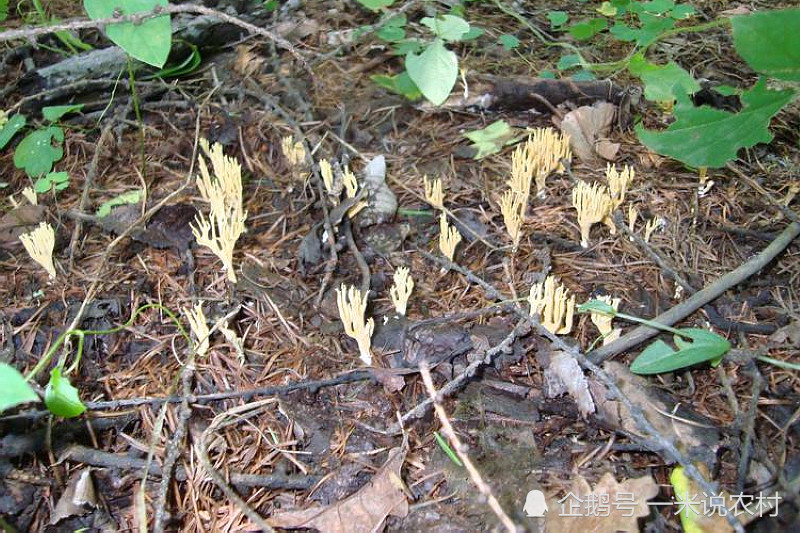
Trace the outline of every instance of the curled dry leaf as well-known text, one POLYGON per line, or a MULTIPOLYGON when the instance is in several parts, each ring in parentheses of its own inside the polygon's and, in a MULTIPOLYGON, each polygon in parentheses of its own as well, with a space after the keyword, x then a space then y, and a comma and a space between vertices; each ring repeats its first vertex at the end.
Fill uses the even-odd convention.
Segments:
POLYGON ((566 114, 560 125, 561 131, 570 136, 570 144, 573 151, 582 160, 586 162, 596 161, 598 156, 606 160, 613 160, 618 152, 620 145, 607 140, 615 117, 617 106, 606 102, 598 102, 591 106, 582 106, 566 114))
POLYGON ((659 488, 651 476, 627 479, 619 484, 611 473, 605 473, 593 489, 580 474, 575 480, 569 492, 560 498, 548 496, 548 510, 545 529, 546 533, 578 532, 583 533, 611 533, 626 532, 630 533, 639 531, 638 518, 650 515, 650 509, 647 502, 658 494, 659 488), (593 515, 586 511, 590 501, 594 502, 595 508, 601 511, 593 515))
MULTIPOLYGON (((690 459, 711 465, 715 463, 720 438, 719 431, 711 421, 673 399, 669 394, 651 385, 648 379, 632 374, 625 365, 614 362, 607 362, 604 366, 605 370, 634 405, 640 409, 644 416, 658 431, 660 435, 688 455, 690 459)), ((649 441, 650 436, 642 434, 626 406, 621 402, 613 398, 597 380, 591 380, 589 386, 596 404, 598 418, 613 429, 625 431, 649 441)))
POLYGON ((393 218, 398 207, 397 198, 386 182, 386 163, 383 155, 379 155, 371 160, 363 170, 364 175, 362 187, 367 191, 368 204, 357 218, 358 227, 365 227, 386 222, 393 218))
POLYGON ((390 515, 404 518, 408 513, 408 505, 401 476, 401 470, 407 451, 404 447, 390 449, 388 459, 371 481, 356 493, 343 500, 327 506, 320 506, 298 511, 291 511, 275 514, 268 520, 271 526, 290 529, 303 528, 314 528, 323 533, 370 533, 382 530, 385 519, 390 515))

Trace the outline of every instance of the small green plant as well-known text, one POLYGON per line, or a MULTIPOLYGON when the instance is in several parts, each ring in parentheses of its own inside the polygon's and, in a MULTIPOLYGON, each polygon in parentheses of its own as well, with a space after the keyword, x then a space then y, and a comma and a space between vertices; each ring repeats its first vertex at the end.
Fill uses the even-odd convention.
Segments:
POLYGON ((437 443, 450 460, 458 467, 464 467, 463 463, 455 452, 446 440, 439 433, 435 431, 434 433, 434 437, 437 443))
POLYGON ((55 415, 68 418, 79 416, 87 409, 80 399, 78 391, 71 383, 67 376, 78 368, 82 356, 85 337, 90 336, 113 334, 131 326, 137 317, 146 310, 152 308, 161 310, 175 323, 180 333, 191 347, 191 339, 175 315, 168 309, 158 304, 147 304, 137 309, 125 323, 117 327, 105 330, 91 330, 71 329, 62 333, 30 372, 24 376, 12 366, 5 363, 0 363, 0 413, 17 405, 39 401, 39 396, 29 383, 32 379, 45 369, 54 355, 67 340, 75 336, 78 340, 76 352, 72 363, 67 369, 66 365, 68 352, 64 351, 56 366, 51 370, 50 378, 45 390, 44 401, 49 411, 55 415))
MULTIPOLYGON (((405 14, 399 14, 385 21, 376 32, 376 37, 390 45, 393 54, 404 56, 405 71, 395 75, 381 75, 371 76, 374 82, 392 92, 403 95, 411 101, 423 96, 435 105, 440 105, 448 97, 458 78, 458 59, 456 54, 447 48, 446 44, 475 39, 484 32, 479 28, 473 27, 460 16, 455 14, 446 14, 435 17, 424 17, 419 22, 433 34, 433 39, 423 40, 416 38, 409 38, 406 31, 408 20, 405 14)), ((358 0, 361 4, 370 9, 377 10, 384 8, 392 3, 378 0, 358 0)), ((458 8, 454 7, 453 12, 463 13, 463 5, 458 8)))
MULTIPOLYGON (((53 124, 66 114, 79 111, 83 105, 49 106, 42 109, 43 117, 49 123, 30 132, 21 140, 14 153, 14 163, 17 168, 24 170, 29 177, 36 180, 34 188, 37 193, 44 193, 52 189, 61 190, 67 187, 69 178, 67 172, 52 172, 53 167, 63 156, 64 131, 62 127, 53 124)), ((4 148, 16 134, 20 132, 27 124, 27 118, 21 114, 16 114, 4 122, 0 119, 0 149, 4 148)))
POLYGON ((640 353, 631 365, 631 372, 638 374, 656 374, 670 372, 705 362, 711 362, 715 367, 721 360, 722 356, 730 350, 731 346, 726 339, 708 330, 697 328, 675 328, 649 320, 616 311, 613 306, 606 302, 595 299, 578 306, 576 310, 580 313, 596 313, 614 318, 620 318, 672 333, 676 349, 661 340, 657 340, 651 344, 640 353))

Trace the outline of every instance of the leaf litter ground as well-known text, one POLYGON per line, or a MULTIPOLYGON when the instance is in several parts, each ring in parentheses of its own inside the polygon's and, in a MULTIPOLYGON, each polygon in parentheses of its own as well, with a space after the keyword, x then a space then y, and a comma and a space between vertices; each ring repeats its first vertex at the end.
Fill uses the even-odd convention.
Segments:
MULTIPOLYGON (((438 423, 430 416, 408 423, 408 449, 401 467, 392 462, 402 438, 381 433, 426 396, 413 370, 414 356, 438 361, 437 386, 463 371, 481 349, 499 344, 516 323, 509 313, 456 319, 492 304, 486 293, 457 272, 446 272, 419 252, 436 253, 437 220, 423 200, 422 175, 445 177, 447 206, 480 240, 465 232, 456 261, 491 284, 507 299, 527 296, 531 283, 549 269, 583 302, 599 292, 623 297, 623 310, 651 318, 683 299, 671 278, 630 241, 596 226, 589 250, 582 250, 570 197, 573 179, 601 180, 603 165, 574 161, 570 175, 550 177, 547 198, 531 202, 521 248, 511 255, 497 204, 510 168, 509 149, 479 161, 455 156, 466 143, 462 135, 503 118, 515 126, 549 126, 550 115, 422 112, 374 87, 365 74, 384 72, 385 56, 365 44, 314 68, 325 89, 312 91, 287 70, 273 70, 267 47, 248 44, 210 58, 216 72, 201 71, 183 89, 144 103, 146 172, 142 173, 137 129, 120 125, 101 143, 89 120, 67 133, 61 170, 70 171, 72 186, 40 201, 48 208, 27 215, 59 221, 58 261, 64 270, 53 284, 15 248, 17 222, 3 219, 0 234, 6 283, 2 284, 4 354, 16 368, 30 368, 75 315, 99 271, 104 283, 83 314, 84 329, 107 329, 124 322, 140 305, 156 301, 176 312, 201 298, 213 320, 242 305, 232 322, 245 340, 244 361, 226 339, 214 337, 209 355, 196 363, 192 393, 196 396, 167 501, 169 530, 192 532, 257 529, 234 501, 219 491, 197 459, 196 443, 205 443, 210 463, 226 476, 251 508, 263 516, 316 507, 341 510, 367 496, 380 502, 387 531, 488 531, 497 527, 468 478, 434 442, 438 423), (332 287, 361 281, 356 258, 343 246, 330 283, 316 306, 325 264, 302 266, 296 254, 303 238, 322 217, 314 187, 294 178, 279 150, 280 137, 293 134, 293 125, 262 103, 276 94, 322 158, 349 157, 356 172, 375 155, 383 154, 401 211, 388 224, 354 233, 370 271, 371 317, 392 316, 388 292, 394 267, 407 264, 417 284, 409 304, 409 320, 425 326, 405 340, 390 322, 375 334, 383 343, 375 356, 381 365, 410 370, 374 381, 308 388, 278 397, 205 434, 216 415, 260 398, 199 401, 204 396, 335 377, 359 367, 356 344, 342 334, 332 287), (99 148, 87 205, 93 206, 147 183, 149 198, 159 200, 183 185, 190 165, 196 123, 201 134, 221 143, 244 164, 248 231, 236 247, 241 283, 229 290, 215 257, 195 247, 194 271, 176 234, 186 235, 187 212, 201 203, 190 186, 138 238, 122 241, 105 261, 102 256, 127 219, 115 225, 86 220, 73 240, 83 181, 99 148), (212 95, 213 76, 224 81, 212 95)), ((712 303, 717 313, 735 323, 763 327, 759 335, 716 327, 736 344, 741 358, 648 380, 651 386, 670 396, 644 396, 662 412, 682 404, 694 430, 668 423, 656 426, 692 449, 709 448, 718 462, 714 477, 734 492, 769 484, 780 471, 788 481, 798 477, 797 379, 794 372, 748 361, 748 349, 786 360, 796 353, 800 263, 795 243, 775 263, 712 303), (749 469, 738 473, 743 438, 754 442, 749 469)), ((620 483, 649 474, 662 489, 659 499, 669 501, 669 465, 613 427, 635 435, 635 426, 614 423, 614 404, 585 422, 569 397, 545 397, 548 344, 534 335, 521 338, 445 405, 479 469, 513 519, 533 531, 543 526, 523 513, 526 493, 534 488, 562 496, 575 485, 588 492, 610 471, 620 483)), ((133 529, 140 508, 134 498, 158 420, 159 404, 134 402, 92 411, 91 422, 60 421, 48 432, 43 418, 3 420, 0 465, 4 472, 0 514, 23 529, 59 531, 111 523, 133 529), (54 510, 67 487, 74 487, 88 464, 102 505, 56 514, 54 510)), ((702 288, 759 252, 787 223, 760 193, 727 169, 710 174, 716 184, 701 198, 696 173, 648 152, 628 129, 611 133, 620 148, 616 160, 634 165, 637 176, 628 197, 646 218, 664 221, 649 243, 697 288, 702 288)), ((162 398, 171 388, 187 352, 173 325, 157 312, 147 312, 123 332, 87 339, 79 375, 72 379, 85 402, 162 398)), ((790 207, 797 187, 799 114, 795 104, 772 121, 775 142, 743 153, 734 167, 790 207)), ((686 66, 701 65, 703 78, 748 78, 742 64, 716 51, 729 37, 713 32, 669 42, 660 51, 686 66)), ((469 72, 524 76, 555 64, 558 54, 546 48, 519 55, 488 47, 459 54, 469 72)), ((148 506, 157 498, 161 464, 181 423, 178 406, 167 411, 146 488, 148 506)), ((513 33, 512 21, 487 5, 474 13, 476 23, 513 33)), ((664 531, 678 531, 678 518, 667 508, 652 511, 646 520, 664 531)), ((12 191, 21 190, 26 181, 5 149, 0 158, 12 191)), ((570 335, 584 350, 595 340, 596 331, 584 315, 570 335)), ((309 7, 306 15, 327 30, 343 24, 322 7, 309 7)), ((681 327, 707 327, 709 316, 699 311, 681 323, 681 327)), ((598 57, 620 53, 601 39, 592 50, 598 57)), ((643 116, 648 127, 660 126, 660 112, 650 109, 643 116)), ((312 34, 306 44, 324 52, 325 43, 312 34)), ((346 530, 343 522, 325 521, 332 531, 346 530)), ((369 527, 369 512, 353 514, 369 527)), ((629 364, 638 349, 617 358, 629 364)), ((713 13, 720 4, 708 1, 703 8, 713 13)), ((634 396, 641 386, 622 388, 634 396)))

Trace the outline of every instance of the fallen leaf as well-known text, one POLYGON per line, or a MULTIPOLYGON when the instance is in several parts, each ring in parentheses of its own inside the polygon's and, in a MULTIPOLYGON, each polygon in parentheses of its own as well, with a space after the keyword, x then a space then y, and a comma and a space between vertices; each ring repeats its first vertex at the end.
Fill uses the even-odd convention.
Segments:
POLYGON ((556 397, 566 392, 574 399, 583 418, 595 412, 595 405, 590 394, 587 380, 575 358, 562 351, 549 353, 549 362, 544 368, 545 386, 545 393, 548 398, 556 397))
POLYGON ((97 507, 97 500, 94 488, 90 469, 84 469, 74 473, 70 479, 63 493, 59 499, 51 515, 50 524, 53 525, 66 518, 83 515, 97 507))
POLYGON ((800 345, 800 321, 795 320, 795 321, 780 328, 769 336, 769 341, 773 343, 780 344, 788 343, 793 346, 797 346, 800 345))
MULTIPOLYGON (((719 431, 711 421, 692 410, 684 404, 675 401, 669 394, 651 385, 648 379, 632 374, 625 365, 611 361, 604 364, 604 368, 611 378, 615 381, 621 392, 627 396, 632 404, 640 409, 646 419, 652 424, 662 437, 670 441, 679 449, 685 452, 692 460, 714 465, 720 438, 719 431)), ((627 407, 621 402, 613 398, 599 382, 593 379, 589 384, 597 409, 597 417, 611 428, 624 431, 645 439, 650 439, 650 435, 644 435, 633 420, 627 407)))
POLYGON ((22 246, 19 236, 34 229, 44 219, 45 207, 38 205, 31 205, 26 203, 18 206, 12 209, 0 218, 0 248, 9 249, 21 248, 22 246))
POLYGON ((560 499, 553 495, 548 497, 548 510, 545 528, 546 533, 578 532, 583 533, 600 533, 639 532, 638 519, 650 515, 650 509, 647 502, 658 494, 659 488, 651 476, 628 479, 619 484, 611 473, 605 473, 592 490, 590 484, 580 474, 574 481, 570 491, 560 499))
POLYGON ((327 506, 317 506, 309 509, 279 513, 272 516, 268 521, 271 526, 290 529, 305 528, 314 528, 323 533, 370 533, 381 531, 388 515, 403 517, 408 514, 408 505, 401 476, 401 470, 407 451, 404 447, 390 449, 388 459, 370 482, 354 494, 343 500, 327 506))
POLYGON ((620 145, 609 141, 607 138, 616 113, 617 106, 606 102, 597 102, 591 106, 582 106, 566 114, 560 125, 561 132, 570 135, 570 144, 573 152, 581 159, 588 162, 595 161, 598 155, 603 159, 612 160, 616 157, 620 145))

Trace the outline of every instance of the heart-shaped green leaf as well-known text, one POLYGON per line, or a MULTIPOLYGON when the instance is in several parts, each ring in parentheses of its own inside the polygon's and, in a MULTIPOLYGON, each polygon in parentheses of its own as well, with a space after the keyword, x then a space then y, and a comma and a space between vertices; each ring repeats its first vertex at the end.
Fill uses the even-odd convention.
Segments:
POLYGON ((20 404, 34 402, 39 399, 37 395, 25 380, 22 374, 15 368, 5 363, 0 363, 0 412, 20 404))
POLYGON ((634 361, 631 366, 631 371, 636 374, 655 374, 669 372, 716 359, 725 354, 731 347, 730 343, 724 338, 708 330, 695 328, 686 328, 678 330, 682 335, 674 335, 677 351, 661 340, 657 340, 647 347, 634 361))
MULTIPOLYGON (((139 24, 127 22, 111 24, 106 27, 106 34, 110 40, 122 48, 131 56, 150 65, 160 68, 165 64, 171 48, 171 24, 169 14, 149 19, 139 24)), ((95 20, 112 17, 119 14, 126 15, 151 12, 158 6, 167 7, 167 0, 84 0, 84 6, 90 18, 95 20)))
POLYGON ((440 105, 446 100, 456 81, 458 74, 458 63, 456 54, 446 49, 441 39, 437 39, 419 55, 411 53, 406 56, 406 67, 409 75, 425 97, 435 105, 440 105))
POLYGON ((456 41, 461 40, 466 33, 470 30, 470 24, 460 17, 448 14, 439 18, 425 17, 419 22, 424 25, 429 27, 436 36, 446 41, 456 41))
POLYGON ((20 143, 17 147, 14 154, 14 163, 17 168, 24 169, 29 176, 35 178, 50 172, 54 163, 62 158, 63 154, 61 143, 64 139, 63 129, 53 126, 29 133, 20 143))
POLYGON ((45 403, 49 411, 55 415, 69 418, 78 416, 86 410, 86 406, 81 401, 77 389, 69 383, 69 379, 61 375, 61 370, 58 366, 52 369, 50 379, 46 388, 45 395, 45 403))
POLYGON ((82 110, 83 104, 71 104, 73 105, 50 106, 42 108, 42 113, 45 119, 52 122, 56 121, 66 114, 82 110))

